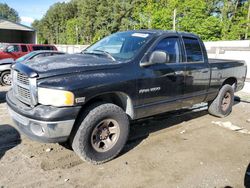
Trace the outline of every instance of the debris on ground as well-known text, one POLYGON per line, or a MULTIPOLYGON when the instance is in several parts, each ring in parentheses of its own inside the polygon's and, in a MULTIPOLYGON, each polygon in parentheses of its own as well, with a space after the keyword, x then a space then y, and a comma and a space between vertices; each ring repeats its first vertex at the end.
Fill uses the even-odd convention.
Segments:
POLYGON ((227 129, 238 132, 245 134, 250 134, 250 130, 249 132, 248 130, 238 126, 234 125, 230 122, 229 121, 227 122, 216 121, 212 121, 212 124, 214 124, 227 129))
POLYGON ((179 133, 182 134, 186 132, 186 130, 183 130, 179 133))
POLYGON ((46 152, 49 152, 53 150, 53 148, 48 148, 47 147, 46 152))

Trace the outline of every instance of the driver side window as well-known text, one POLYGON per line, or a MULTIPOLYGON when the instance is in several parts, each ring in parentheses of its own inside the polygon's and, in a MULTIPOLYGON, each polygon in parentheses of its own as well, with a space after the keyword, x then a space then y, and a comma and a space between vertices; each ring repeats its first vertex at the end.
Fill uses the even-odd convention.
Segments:
POLYGON ((168 53, 169 55, 170 60, 169 63, 179 63, 180 61, 180 45, 179 38, 177 37, 169 37, 164 39, 163 39, 157 44, 153 50, 154 51, 163 51, 168 53))

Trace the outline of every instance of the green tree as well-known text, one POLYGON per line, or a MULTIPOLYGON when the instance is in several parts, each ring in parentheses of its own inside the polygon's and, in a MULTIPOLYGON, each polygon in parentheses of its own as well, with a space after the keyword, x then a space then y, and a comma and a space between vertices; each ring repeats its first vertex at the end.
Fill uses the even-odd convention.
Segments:
POLYGON ((10 7, 5 3, 3 4, 4 3, 0 3, 0 18, 2 18, 15 22, 19 23, 20 22, 20 18, 16 10, 10 7))
POLYGON ((72 44, 81 43, 89 44, 94 42, 105 36, 115 32, 134 29, 160 29, 169 30, 173 29, 174 11, 176 9, 176 20, 175 27, 177 31, 182 31, 191 32, 199 35, 204 40, 228 40, 243 39, 250 36, 250 25, 248 17, 249 2, 246 0, 161 0, 105 0, 101 1, 97 0, 72 0, 67 3, 57 3, 50 7, 48 11, 40 21, 35 21, 33 27, 37 29, 39 42, 72 44))
POLYGON ((83 38, 81 36, 84 34, 80 32, 84 29, 82 29, 82 24, 81 26, 80 19, 78 18, 73 18, 69 20, 66 23, 66 44, 76 44, 83 43, 83 38))
POLYGON ((47 44, 48 42, 47 37, 43 34, 45 33, 44 31, 45 27, 42 26, 43 22, 38 20, 34 20, 33 24, 32 22, 32 26, 35 30, 36 28, 37 36, 37 40, 38 40, 37 42, 41 44, 41 43, 43 44, 47 44))

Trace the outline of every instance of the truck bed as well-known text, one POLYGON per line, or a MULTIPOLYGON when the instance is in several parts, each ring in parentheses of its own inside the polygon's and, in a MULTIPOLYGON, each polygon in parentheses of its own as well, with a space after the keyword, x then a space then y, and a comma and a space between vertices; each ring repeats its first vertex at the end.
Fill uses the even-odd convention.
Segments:
POLYGON ((229 63, 240 62, 242 61, 236 60, 231 60, 225 59, 221 59, 209 58, 208 61, 210 64, 217 63, 229 63))

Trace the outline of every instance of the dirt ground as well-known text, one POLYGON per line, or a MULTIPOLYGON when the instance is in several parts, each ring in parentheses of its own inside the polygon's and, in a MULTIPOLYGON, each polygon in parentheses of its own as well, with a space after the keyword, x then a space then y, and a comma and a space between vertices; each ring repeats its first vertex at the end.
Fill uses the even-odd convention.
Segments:
POLYGON ((237 98, 231 115, 222 119, 211 116, 207 113, 205 104, 198 105, 191 109, 185 109, 132 123, 130 137, 128 142, 121 155, 109 162, 102 165, 95 166, 81 161, 70 149, 58 144, 46 144, 34 142, 19 134, 13 125, 8 114, 4 95, 8 88, 1 86, 0 93, 0 187, 139 187, 159 187, 190 188, 195 187, 207 188, 224 188, 234 187, 232 188, 250 187, 250 102, 250 97, 248 94, 240 93, 241 101, 237 98))

